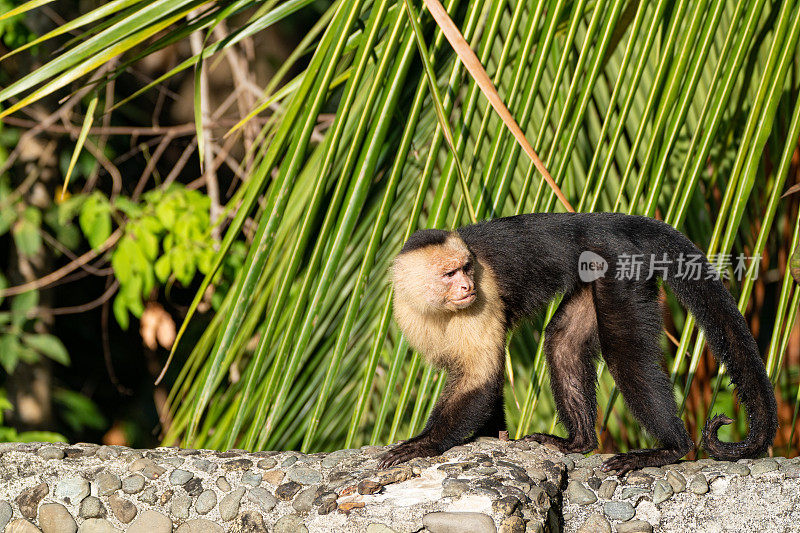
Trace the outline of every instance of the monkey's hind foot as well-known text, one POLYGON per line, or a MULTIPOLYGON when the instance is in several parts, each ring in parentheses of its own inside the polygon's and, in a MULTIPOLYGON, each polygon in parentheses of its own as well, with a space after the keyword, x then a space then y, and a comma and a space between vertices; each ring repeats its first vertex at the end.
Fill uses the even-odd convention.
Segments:
POLYGON ((400 443, 385 453, 381 458, 378 465, 379 469, 385 469, 410 460, 416 457, 428 457, 438 455, 441 453, 436 447, 428 443, 424 440, 412 440, 414 439, 400 443))
POLYGON ((617 471, 618 477, 622 477, 631 471, 640 469, 646 467, 659 467, 676 462, 687 453, 687 451, 665 448, 651 449, 636 450, 626 453, 617 454, 604 462, 601 467, 602 470, 607 472, 613 470, 617 471))
POLYGON ((545 445, 553 446, 563 453, 586 453, 595 449, 597 445, 596 440, 588 441, 584 439, 568 439, 549 434, 539 433, 535 433, 524 437, 521 440, 529 442, 536 442, 545 445))

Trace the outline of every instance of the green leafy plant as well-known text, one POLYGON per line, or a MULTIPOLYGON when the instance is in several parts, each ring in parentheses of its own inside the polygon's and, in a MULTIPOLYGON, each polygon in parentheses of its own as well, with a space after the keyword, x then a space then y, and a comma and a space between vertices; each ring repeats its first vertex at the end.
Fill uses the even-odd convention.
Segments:
POLYGON ((113 309, 116 320, 124 330, 129 326, 129 313, 140 318, 144 308, 143 303, 157 286, 164 286, 174 279, 188 288, 197 273, 209 274, 215 252, 210 235, 209 198, 202 193, 175 184, 165 189, 155 189, 144 194, 138 203, 121 196, 112 201, 100 192, 73 196, 60 205, 59 220, 65 222, 77 216, 80 228, 92 248, 99 251, 108 241, 116 224, 120 235, 111 252, 111 262, 115 277, 119 284, 119 291, 114 300, 113 309))
POLYGON ((69 365, 70 360, 66 349, 58 338, 52 335, 43 333, 35 333, 35 325, 37 321, 34 311, 38 303, 38 291, 30 291, 12 298, 9 311, 0 312, 0 364, 7 373, 12 373, 19 362, 36 363, 42 355, 64 365, 69 365))
POLYGON ((58 407, 58 416, 72 431, 78 433, 90 429, 99 430, 107 427, 107 422, 95 403, 82 394, 62 388, 56 388, 53 395, 55 403, 58 407))

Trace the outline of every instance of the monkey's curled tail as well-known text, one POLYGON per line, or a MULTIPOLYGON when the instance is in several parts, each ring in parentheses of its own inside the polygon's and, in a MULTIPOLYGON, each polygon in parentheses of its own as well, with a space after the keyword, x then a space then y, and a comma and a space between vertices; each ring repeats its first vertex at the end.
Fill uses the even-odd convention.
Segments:
MULTIPOLYGON (((715 279, 703 279, 711 266, 706 260, 702 261, 704 270, 699 280, 690 279, 686 276, 681 277, 675 265, 678 254, 703 254, 692 243, 681 234, 674 232, 679 235, 681 244, 672 259, 673 265, 665 282, 670 286, 677 297, 694 316, 704 333, 711 350, 718 361, 724 363, 731 380, 736 386, 740 402, 746 407, 749 421, 749 434, 742 442, 721 442, 716 434, 719 428, 734 421, 723 415, 716 415, 707 421, 702 433, 701 445, 714 458, 720 460, 736 460, 742 458, 752 458, 766 453, 774 438, 778 427, 777 410, 773 388, 768 377, 756 343, 732 296, 720 281, 715 279)), ((673 237, 670 248, 675 249, 675 242, 673 237)))

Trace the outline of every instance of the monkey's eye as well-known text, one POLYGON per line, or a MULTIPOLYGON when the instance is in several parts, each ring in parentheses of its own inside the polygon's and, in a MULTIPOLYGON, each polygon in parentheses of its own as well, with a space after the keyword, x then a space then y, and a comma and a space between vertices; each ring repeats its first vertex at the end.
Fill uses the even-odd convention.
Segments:
POLYGON ((471 261, 467 261, 463 267, 463 269, 466 273, 467 272, 471 271, 473 266, 471 261))
POLYGON ((459 269, 456 269, 445 273, 444 276, 444 277, 448 278, 452 278, 458 270, 459 269))

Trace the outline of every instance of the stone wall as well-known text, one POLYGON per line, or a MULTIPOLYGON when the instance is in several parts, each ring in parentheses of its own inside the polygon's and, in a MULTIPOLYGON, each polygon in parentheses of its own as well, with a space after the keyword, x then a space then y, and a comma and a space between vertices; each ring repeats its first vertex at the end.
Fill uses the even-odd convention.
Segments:
POLYGON ((633 472, 622 480, 597 469, 604 456, 563 455, 535 444, 484 439, 450 450, 441 457, 421 459, 387 470, 377 471, 377 458, 385 448, 373 447, 308 455, 295 452, 220 452, 166 448, 135 450, 116 446, 31 444, 0 444, 0 531, 19 533, 106 533, 292 532, 319 531, 354 532, 491 532, 562 531, 571 532, 797 531, 800 520, 800 460, 779 458, 733 463, 704 460, 633 472))

